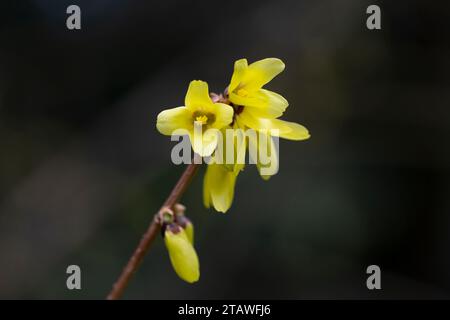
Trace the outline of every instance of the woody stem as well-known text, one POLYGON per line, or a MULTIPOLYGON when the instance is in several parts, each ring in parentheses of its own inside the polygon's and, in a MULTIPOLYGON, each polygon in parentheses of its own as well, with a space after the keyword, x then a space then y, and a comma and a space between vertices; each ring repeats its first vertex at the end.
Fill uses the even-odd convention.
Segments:
POLYGON ((160 230, 162 225, 162 215, 168 208, 171 209, 176 204, 187 189, 192 179, 196 173, 199 167, 193 160, 186 168, 176 184, 160 209, 155 215, 147 230, 142 237, 138 245, 110 292, 107 297, 108 300, 115 300, 120 299, 131 278, 138 268, 160 230))

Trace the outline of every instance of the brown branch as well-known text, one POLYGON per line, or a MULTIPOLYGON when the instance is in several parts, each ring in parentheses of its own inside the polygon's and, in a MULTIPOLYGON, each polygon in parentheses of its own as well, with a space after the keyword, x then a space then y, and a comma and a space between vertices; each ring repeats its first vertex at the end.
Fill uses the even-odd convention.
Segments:
POLYGON ((120 299, 130 280, 142 261, 150 246, 153 242, 161 228, 162 214, 168 208, 172 208, 179 200, 184 193, 198 169, 199 165, 193 160, 186 168, 161 208, 155 215, 152 222, 148 228, 118 279, 113 286, 112 290, 107 297, 108 300, 113 300, 120 299))

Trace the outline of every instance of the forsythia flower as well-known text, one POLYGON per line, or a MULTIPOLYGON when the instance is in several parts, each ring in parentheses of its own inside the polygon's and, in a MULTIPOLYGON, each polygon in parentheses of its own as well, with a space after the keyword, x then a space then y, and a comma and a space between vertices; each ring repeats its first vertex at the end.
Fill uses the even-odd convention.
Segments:
POLYGON ((168 250, 171 263, 175 271, 179 277, 189 283, 193 283, 199 280, 200 274, 198 257, 191 241, 193 240, 193 234, 192 232, 190 238, 184 229, 177 225, 168 225, 164 233, 164 238, 167 249, 168 250))
POLYGON ((310 137, 308 130, 299 124, 276 119, 282 115, 288 106, 288 101, 277 93, 261 88, 285 69, 285 65, 280 59, 272 58, 267 58, 248 65, 246 58, 235 61, 234 71, 228 88, 229 100, 235 105, 236 121, 240 127, 246 127, 258 130, 271 130, 275 129, 279 130, 279 136, 286 139, 295 140, 304 140, 310 137))
POLYGON ((185 106, 178 107, 162 111, 157 118, 157 128, 159 132, 165 135, 171 135, 178 130, 183 129, 189 134, 192 146, 194 151, 201 156, 207 156, 211 155, 217 145, 217 134, 213 131, 208 131, 209 128, 220 129, 230 124, 233 119, 233 108, 228 105, 221 103, 213 103, 209 95, 207 82, 195 80, 190 83, 185 99, 185 106), (202 136, 198 137, 197 131, 194 138, 195 125, 200 126, 202 130, 202 136))
MULTIPOLYGON (((278 171, 278 156, 273 137, 279 137, 292 140, 304 140, 310 137, 308 130, 303 125, 278 119, 284 112, 288 106, 288 101, 279 94, 262 88, 285 69, 285 65, 280 59, 272 58, 267 58, 248 65, 247 59, 240 59, 235 62, 233 74, 224 95, 213 95, 215 103, 208 94, 208 85, 201 81, 191 81, 185 100, 185 106, 166 110, 158 114, 157 127, 160 132, 167 135, 173 134, 179 129, 185 129, 189 135, 193 150, 201 156, 212 156, 217 161, 217 154, 213 154, 217 147, 218 143, 217 130, 231 129, 252 129, 259 133, 255 138, 234 136, 232 144, 236 149, 236 145, 243 150, 238 150, 245 156, 245 151, 248 145, 250 156, 265 180, 278 171), (264 163, 261 159, 261 153, 271 158, 269 163, 264 163), (197 124, 202 128, 200 137, 198 137, 197 124), (229 104, 219 103, 220 100, 229 104), (211 128, 216 130, 207 130, 211 128)), ((226 212, 232 204, 237 176, 245 166, 236 162, 232 165, 224 164, 223 160, 213 162, 208 165, 204 179, 203 195, 204 205, 208 208, 212 205, 218 212, 226 212)))
MULTIPOLYGON (((234 108, 234 128, 244 129, 249 128, 259 131, 259 137, 255 139, 248 139, 249 148, 259 151, 260 144, 266 146, 268 155, 273 155, 272 160, 276 162, 273 167, 278 168, 278 157, 270 134, 275 133, 274 129, 278 130, 278 135, 283 138, 293 140, 304 140, 310 137, 308 130, 299 124, 276 119, 284 113, 289 104, 280 94, 261 88, 285 69, 285 65, 280 59, 272 58, 267 58, 248 65, 247 59, 236 60, 234 68, 234 72, 227 90, 229 100, 234 108), (264 139, 264 145, 259 139, 264 139)), ((243 166, 237 168, 222 164, 208 165, 204 180, 204 189, 203 193, 204 203, 207 208, 212 204, 217 211, 226 212, 232 204, 236 179, 243 166)), ((268 179, 271 175, 263 175, 260 169, 264 166, 258 156, 254 160, 263 178, 268 179)), ((241 142, 245 145, 246 141, 241 142)))
MULTIPOLYGON (((234 71, 229 85, 223 94, 209 94, 207 82, 195 80, 190 83, 185 99, 185 106, 165 110, 159 113, 157 120, 157 130, 166 135, 189 135, 193 151, 203 157, 211 157, 204 177, 203 194, 204 205, 208 208, 212 205, 218 212, 226 212, 232 204, 237 177, 244 167, 247 146, 250 156, 256 164, 261 176, 265 179, 276 173, 278 169, 278 156, 273 137, 280 137, 292 140, 304 140, 310 137, 307 129, 299 124, 278 119, 288 107, 288 101, 276 93, 262 88, 286 67, 281 60, 274 58, 267 58, 248 65, 247 60, 242 59, 235 62, 234 71), (261 159, 262 155, 269 158, 269 164, 266 160, 261 159), (220 138, 231 139, 224 143, 220 138), (232 135, 228 135, 230 128, 232 135)), ((180 203, 165 211, 161 219, 164 232, 164 239, 173 268, 180 278, 190 283, 198 281, 200 274, 198 257, 193 245, 194 239, 194 226, 184 214, 186 208, 180 203)))

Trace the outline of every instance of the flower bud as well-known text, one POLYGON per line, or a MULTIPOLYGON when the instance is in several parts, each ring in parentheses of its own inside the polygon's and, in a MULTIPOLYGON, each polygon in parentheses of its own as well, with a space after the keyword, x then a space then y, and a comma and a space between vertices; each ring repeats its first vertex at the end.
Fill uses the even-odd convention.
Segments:
POLYGON ((179 277, 189 283, 193 283, 199 280, 200 275, 199 266, 199 262, 197 254, 184 229, 177 225, 172 224, 172 225, 167 226, 164 235, 165 242, 173 268, 179 277))

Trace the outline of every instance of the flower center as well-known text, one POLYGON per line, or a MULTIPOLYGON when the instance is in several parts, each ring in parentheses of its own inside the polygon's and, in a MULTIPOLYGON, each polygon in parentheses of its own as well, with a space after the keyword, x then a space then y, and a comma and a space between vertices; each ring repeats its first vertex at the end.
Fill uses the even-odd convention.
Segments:
POLYGON ((203 125, 207 124, 208 120, 208 117, 205 115, 200 115, 202 116, 197 116, 195 119, 196 122, 200 122, 203 125))
POLYGON ((193 117, 194 122, 203 126, 207 125, 211 125, 215 120, 215 115, 211 113, 205 113, 197 111, 198 112, 194 112, 193 117))
POLYGON ((242 97, 245 97, 249 95, 247 94, 249 94, 247 90, 243 89, 239 89, 237 92, 238 95, 242 97))

